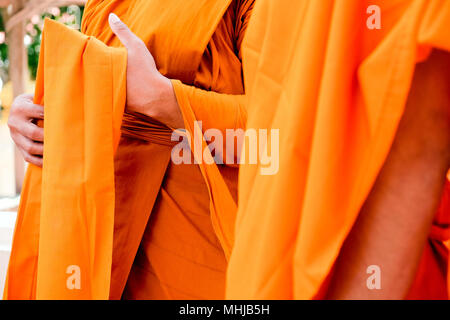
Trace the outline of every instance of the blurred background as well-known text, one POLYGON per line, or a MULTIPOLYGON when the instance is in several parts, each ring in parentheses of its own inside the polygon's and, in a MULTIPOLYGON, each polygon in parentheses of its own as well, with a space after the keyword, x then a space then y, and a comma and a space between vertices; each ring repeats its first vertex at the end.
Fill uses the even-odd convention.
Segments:
POLYGON ((79 30, 86 0, 0 0, 0 299, 2 294, 7 265, 11 248, 11 243, 22 184, 26 166, 20 153, 16 150, 10 137, 7 122, 8 116, 12 102, 15 97, 23 93, 33 93, 39 56, 42 30, 45 18, 53 19, 79 30))

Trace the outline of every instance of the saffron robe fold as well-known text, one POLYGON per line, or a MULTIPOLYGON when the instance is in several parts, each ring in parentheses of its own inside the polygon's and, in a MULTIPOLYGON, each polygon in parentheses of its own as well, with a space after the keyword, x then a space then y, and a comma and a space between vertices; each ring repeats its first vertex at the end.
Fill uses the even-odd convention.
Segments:
MULTIPOLYGON (((125 73, 120 73, 121 78, 103 73, 101 81, 82 64, 93 65, 84 55, 76 61, 66 59, 67 52, 73 50, 69 42, 62 42, 47 51, 48 61, 58 61, 58 67, 47 70, 43 59, 40 66, 42 76, 37 82, 54 81, 65 88, 55 87, 54 91, 68 94, 57 98, 43 90, 50 98, 44 100, 46 124, 44 166, 51 174, 43 177, 42 188, 47 191, 47 197, 39 197, 41 182, 28 179, 25 185, 8 276, 7 298, 33 299, 116 299, 121 297, 141 241, 144 245, 149 242, 142 239, 151 213, 159 213, 156 220, 161 221, 162 216, 170 214, 170 207, 161 208, 161 204, 171 204, 173 188, 166 188, 170 180, 170 130, 154 120, 131 114, 125 114, 120 142, 112 165, 112 152, 100 161, 92 160, 101 177, 109 179, 100 190, 86 189, 83 183, 69 175, 70 171, 84 172, 80 164, 98 151, 88 142, 105 139, 99 150, 109 146, 108 136, 100 132, 100 127, 116 134, 121 112, 111 120, 100 118, 105 110, 95 106, 119 95, 123 100, 115 100, 114 110, 123 110, 125 100, 123 94, 125 73), (47 118, 71 117, 73 110, 86 109, 82 103, 86 103, 97 121, 74 117, 72 124, 66 122, 55 131, 47 132, 47 118), (68 278, 66 260, 70 260, 70 266, 80 266, 81 289, 72 290, 66 287, 68 278), (72 136, 68 139, 60 131, 71 131, 72 127, 86 128, 77 132, 91 149, 87 149, 72 136), (57 210, 52 211, 51 219, 46 219, 40 205, 48 209, 59 208, 55 202, 69 210, 68 214, 61 216, 57 210), (66 175, 71 184, 66 186, 71 201, 59 197, 60 182, 66 183, 66 175), (60 150, 66 150, 74 145, 78 153, 77 157, 64 158, 58 154, 60 150), (92 92, 82 80, 97 81, 93 86, 100 96, 86 94, 92 92), (58 239, 58 244, 49 245, 43 242, 37 245, 37 238, 58 239), (65 148, 47 143, 58 136, 65 148), (37 260, 46 267, 45 271, 32 267, 37 260), (99 134, 94 138, 86 134, 92 129, 99 134), (57 162, 61 168, 53 172, 53 162, 57 162), (50 256, 41 260, 41 252, 47 252, 50 256), (29 224, 27 228, 23 227, 24 216, 29 224), (84 195, 77 197, 77 189, 84 195), (113 84, 121 89, 107 87, 113 84), (51 273, 59 276, 50 278, 51 273)), ((108 17, 110 12, 116 13, 149 48, 161 73, 174 80, 175 90, 184 114, 198 119, 208 113, 208 108, 227 116, 209 125, 221 128, 240 126, 245 122, 245 112, 238 96, 243 94, 241 65, 238 51, 248 19, 246 14, 252 1, 239 0, 199 1, 158 0, 148 1, 90 0, 86 6, 81 31, 88 37, 66 31, 57 31, 55 37, 67 38, 77 44, 73 37, 96 43, 103 42, 106 53, 92 55, 93 62, 106 64, 108 49, 115 53, 121 45, 109 28, 108 17), (236 8, 236 28, 215 32, 230 7, 236 8), (214 94, 209 89, 223 94, 214 94), (195 90, 190 85, 199 86, 195 90)), ((197 236, 197 241, 186 254, 194 262, 202 260, 219 266, 220 273, 225 274, 226 258, 231 250, 236 209, 237 169, 230 166, 219 166, 202 163, 200 171, 198 166, 183 169, 173 166, 180 187, 177 195, 186 197, 177 213, 200 214, 201 218, 186 215, 187 229, 173 233, 172 241, 163 244, 181 252, 179 235, 197 236), (194 172, 195 190, 182 190, 188 176, 182 174, 194 172), (198 205, 190 196, 197 191, 201 193, 198 205), (193 250, 197 245, 206 250, 193 250)), ((213 278, 206 272, 201 286, 196 283, 190 286, 203 289, 199 294, 218 298, 224 295, 224 276, 213 278)), ((168 219, 158 230, 170 230, 176 221, 168 219)), ((166 248, 158 252, 154 261, 161 261, 170 251, 166 248)), ((167 291, 149 295, 153 298, 172 297, 167 291)), ((115 71, 125 69, 123 62, 114 62, 115 71)), ((187 276, 181 285, 186 286, 195 280, 187 276)), ((174 271, 184 270, 182 262, 174 271)), ((120 57, 125 60, 124 51, 120 48, 120 57)), ((198 277, 200 268, 193 270, 198 277)), ((53 34, 49 41, 54 44, 53 34)))
POLYGON ((436 216, 427 242, 425 247, 415 280, 406 299, 415 300, 442 300, 449 299, 450 293, 450 265, 449 261, 450 235, 450 169, 446 177, 446 181, 440 206, 436 216))
POLYGON ((121 121, 126 99, 126 76, 127 54, 125 49, 109 48, 96 39, 88 37, 51 20, 46 20, 43 35, 34 103, 45 105, 45 153, 43 169, 30 165, 24 183, 15 231, 4 294, 4 299, 102 299, 108 296, 109 290, 114 213, 114 175, 113 156, 119 142, 121 121), (72 286, 78 287, 76 276, 80 280, 81 290, 71 290, 72 286))
MULTIPOLYGON (((237 167, 228 165, 208 165, 200 160, 198 164, 174 164, 168 160, 174 143, 168 137, 156 139, 154 124, 141 116, 138 127, 135 114, 130 122, 127 115, 123 125, 124 133, 116 160, 116 181, 117 207, 111 298, 138 299, 223 299, 225 291, 226 255, 231 247, 237 191, 237 167), (164 157, 164 162, 155 171, 156 157, 164 157), (158 175, 158 179, 145 178, 158 175), (169 141, 168 146, 161 140, 169 141), (131 182, 135 187, 130 190, 131 182)), ((194 121, 202 121, 203 131, 212 128, 221 130, 243 128, 245 124, 245 111, 242 101, 243 86, 240 47, 254 0, 241 0, 231 2, 218 24, 204 52, 192 85, 173 79, 175 93, 185 120, 185 127, 192 138, 194 121)), ((204 140, 201 153, 211 156, 204 140)), ((197 136, 202 137, 202 130, 197 136)))
MULTIPOLYGON (((280 129, 280 171, 272 176, 259 175, 260 166, 245 165, 241 167, 239 185, 239 206, 235 231, 235 242, 227 274, 227 299, 304 299, 321 298, 326 290, 326 282, 340 249, 377 177, 388 154, 407 101, 416 63, 426 59, 433 47, 450 52, 450 2, 446 0, 343 0, 327 1, 305 0, 259 0, 256 4, 244 44, 244 73, 246 93, 249 99, 247 128, 280 129), (367 9, 371 4, 381 7, 381 29, 369 29, 367 9)), ((447 219, 439 219, 443 227, 447 227, 447 219)))

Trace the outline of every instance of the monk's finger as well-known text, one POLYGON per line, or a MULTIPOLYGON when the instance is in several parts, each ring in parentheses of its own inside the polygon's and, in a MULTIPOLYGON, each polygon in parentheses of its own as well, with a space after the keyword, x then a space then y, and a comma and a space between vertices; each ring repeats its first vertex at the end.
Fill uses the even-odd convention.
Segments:
POLYGON ((34 99, 34 95, 32 94, 31 94, 25 93, 27 94, 23 94, 22 93, 21 98, 31 103, 33 103, 34 99))
POLYGON ((44 120, 44 107, 42 106, 31 103, 30 103, 23 107, 24 109, 24 113, 28 119, 37 119, 44 120))
POLYGON ((15 134, 26 137, 33 141, 44 142, 44 129, 38 126, 32 121, 34 119, 28 119, 20 117, 10 117, 8 120, 8 125, 12 134, 15 134))
POLYGON ((39 142, 43 142, 44 140, 44 129, 31 122, 29 122, 25 127, 24 125, 21 131, 22 134, 26 137, 33 141, 39 142))
POLYGON ((11 110, 11 115, 13 116, 15 115, 29 119, 44 119, 44 106, 34 104, 33 99, 34 99, 33 95, 24 94, 20 96, 13 102, 11 110))
POLYGON ((22 155, 25 161, 38 167, 42 168, 43 166, 43 158, 38 156, 31 155, 27 153, 22 151, 22 155))
POLYGON ((125 23, 123 23, 117 15, 113 13, 112 12, 109 16, 109 23, 111 28, 113 32, 127 49, 131 49, 141 42, 139 38, 131 31, 125 23))
POLYGON ((28 154, 34 156, 43 156, 44 151, 44 147, 43 143, 33 141, 30 139, 26 137, 19 134, 14 134, 13 139, 17 146, 20 151, 21 151, 23 155, 28 154))

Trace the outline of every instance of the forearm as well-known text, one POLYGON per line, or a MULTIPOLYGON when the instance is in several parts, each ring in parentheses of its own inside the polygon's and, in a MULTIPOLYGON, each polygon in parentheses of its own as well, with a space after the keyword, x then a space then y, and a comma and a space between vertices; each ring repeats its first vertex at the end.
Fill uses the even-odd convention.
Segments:
POLYGON ((428 234, 439 204, 446 173, 450 165, 450 96, 447 89, 450 78, 447 71, 450 66, 448 54, 436 54, 426 63, 418 67, 408 103, 390 154, 365 204, 355 225, 343 247, 337 261, 328 295, 332 299, 401 299, 405 297, 413 281, 428 234), (372 265, 380 267, 381 273, 381 290, 369 290, 366 283, 368 277, 367 268, 372 265))
POLYGON ((217 129, 225 134, 227 129, 231 130, 240 129, 244 129, 247 118, 247 115, 244 102, 245 96, 241 95, 224 94, 200 89, 195 87, 183 84, 178 81, 172 81, 177 99, 179 107, 182 111, 182 113, 186 113, 186 109, 191 109, 194 114, 197 121, 201 121, 204 131, 211 129, 217 129))
MULTIPOLYGON (((149 116, 161 122, 174 129, 184 129, 183 111, 187 106, 182 105, 187 103, 194 113, 197 121, 201 121, 204 131, 211 129, 218 129, 224 133, 228 129, 234 130, 235 129, 244 128, 246 120, 246 114, 243 102, 245 96, 239 95, 222 94, 215 92, 203 90, 177 81, 171 81, 166 78, 166 81, 161 81, 160 86, 156 89, 158 92, 157 99, 154 98, 156 94, 152 93, 152 101, 148 104, 144 111, 145 115, 149 116), (177 100, 177 96, 183 95, 188 98, 185 100, 178 98, 177 100)), ((154 87, 151 91, 155 91, 154 87)))
POLYGON ((231 165, 235 165, 239 162, 240 148, 240 144, 243 140, 247 116, 245 105, 245 96, 225 94, 202 90, 191 86, 185 85, 178 81, 172 81, 174 86, 178 103, 183 116, 185 126, 191 137, 195 137, 196 128, 202 129, 202 134, 207 144, 214 142, 214 150, 216 163, 223 163, 231 165))

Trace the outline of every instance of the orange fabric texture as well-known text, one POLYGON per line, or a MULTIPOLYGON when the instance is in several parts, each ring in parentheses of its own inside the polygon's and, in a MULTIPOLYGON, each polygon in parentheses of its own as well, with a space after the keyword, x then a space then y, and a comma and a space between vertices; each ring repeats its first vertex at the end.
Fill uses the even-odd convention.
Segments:
POLYGON ((81 34, 53 21, 47 20, 45 24, 35 96, 35 102, 45 106, 45 153, 43 170, 30 165, 26 175, 16 226, 5 291, 5 299, 101 299, 107 297, 109 288, 114 215, 114 191, 113 156, 119 142, 121 120, 125 104, 127 55, 125 50, 109 48, 99 41, 81 34), (81 290, 68 290, 71 284, 69 276, 77 270, 70 267, 80 268, 81 290))
POLYGON ((43 91, 45 110, 45 153, 42 189, 47 195, 40 197, 41 180, 29 177, 25 186, 10 265, 6 297, 28 299, 95 299, 120 298, 126 285, 131 268, 142 266, 139 262, 150 257, 158 263, 140 274, 149 286, 138 288, 131 279, 126 292, 129 297, 141 292, 145 298, 173 298, 184 294, 188 297, 223 298, 226 257, 231 251, 233 226, 236 211, 237 167, 223 165, 175 166, 170 165, 171 131, 160 123, 141 115, 125 114, 120 142, 117 132, 124 105, 124 74, 126 56, 123 49, 111 49, 122 45, 109 29, 108 14, 114 12, 146 43, 161 73, 174 80, 175 91, 190 131, 191 119, 205 119, 205 124, 220 128, 244 126, 246 115, 239 96, 244 92, 239 49, 248 19, 247 13, 253 1, 181 1, 173 0, 140 1, 91 0, 86 5, 81 34, 72 31, 46 30, 45 55, 39 65, 43 75, 37 83, 45 83, 36 96, 43 91), (81 266, 81 290, 69 290, 66 286, 68 265, 81 266), (86 175, 102 184, 100 189, 89 189, 83 184, 85 175, 76 180, 70 172, 86 175), (109 55, 115 57, 112 74, 99 73, 94 67, 98 64, 107 68, 109 55), (87 43, 97 44, 103 51, 86 56, 90 51, 75 50, 87 43), (112 148, 108 137, 114 133, 114 142, 119 143, 112 167, 112 148), (88 110, 94 118, 77 116, 75 110, 88 110), (65 120, 53 128, 46 120, 55 118, 65 120), (223 116, 211 123, 210 109, 223 116), (104 147, 111 151, 100 158, 94 158, 104 147), (52 144, 52 138, 65 143, 67 148, 52 144), (91 166, 84 171, 80 164, 92 160, 91 166), (69 146, 78 152, 61 155, 69 146), (38 238, 52 239, 55 243, 49 244, 45 241, 37 242, 38 238), (58 209, 62 206, 70 212, 62 216, 58 209), (56 83, 51 92, 47 90, 47 83, 56 83), (52 212, 47 218, 40 205, 52 212), (61 198, 59 191, 63 186, 65 194, 61 198), (140 244, 142 249, 133 265, 140 244), (80 53, 76 60, 70 52, 80 53), (47 67, 47 63, 57 64, 57 67, 47 67), (149 276, 156 273, 156 282, 149 276), (84 191, 78 198, 76 190, 84 191), (190 292, 182 292, 186 288, 192 288, 190 292), (91 140, 102 144, 91 145, 91 140), (83 138, 80 143, 75 134, 83 138), (49 274, 59 275, 50 279, 49 274), (164 283, 168 278, 173 283, 164 283))
MULTIPOLYGON (((175 143, 170 141, 171 130, 144 117, 134 114, 125 116, 123 130, 124 134, 116 159, 116 220, 111 299, 223 299, 225 290, 226 254, 231 247, 237 192, 237 168, 232 166, 197 164, 173 164, 170 160, 171 149, 175 143), (225 201, 218 204, 218 198, 225 201)), ((173 80, 177 99, 185 117, 186 128, 190 129, 196 119, 203 121, 203 129, 214 128, 242 128, 245 124, 245 112, 241 103, 243 90, 242 72, 239 47, 250 13, 252 1, 232 1, 222 16, 215 31, 206 47, 192 82, 173 80)))
POLYGON ((450 170, 449 170, 444 188, 442 200, 437 214, 435 218, 429 238, 424 251, 416 278, 407 298, 413 300, 421 300, 425 299, 444 300, 449 298, 450 294, 450 276, 449 251, 450 229, 450 170))
POLYGON ((247 128, 280 129, 280 171, 272 176, 259 175, 260 166, 245 165, 241 168, 239 186, 239 207, 236 224, 235 241, 227 275, 227 299, 305 299, 322 298, 323 288, 342 245, 378 175, 388 154, 407 101, 416 63, 427 58, 432 48, 450 51, 450 39, 447 34, 450 24, 450 2, 443 0, 378 0, 372 1, 350 0, 321 1, 311 0, 259 0, 256 4, 244 44, 244 72, 246 93, 249 99, 247 128), (373 30, 367 27, 366 22, 370 15, 366 10, 371 4, 381 7, 382 28, 373 30))

